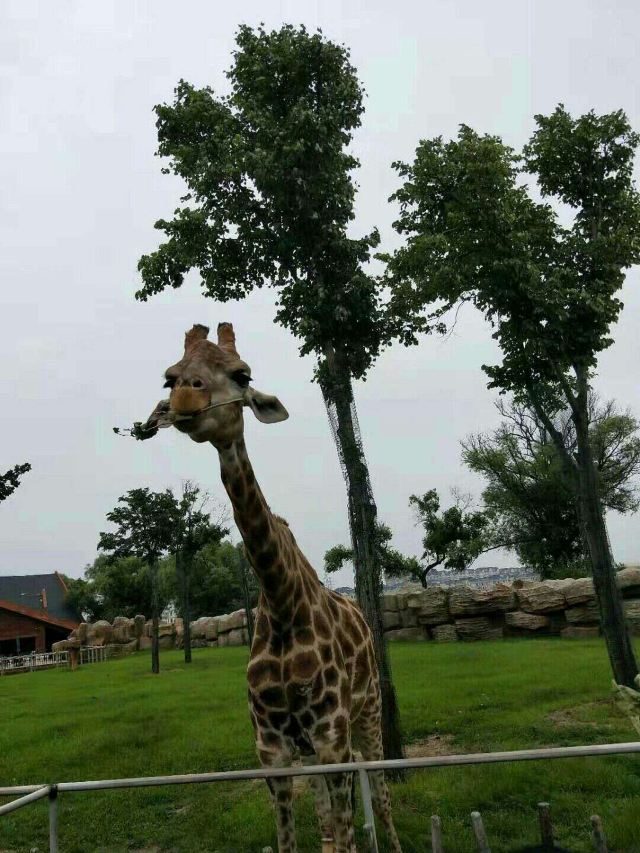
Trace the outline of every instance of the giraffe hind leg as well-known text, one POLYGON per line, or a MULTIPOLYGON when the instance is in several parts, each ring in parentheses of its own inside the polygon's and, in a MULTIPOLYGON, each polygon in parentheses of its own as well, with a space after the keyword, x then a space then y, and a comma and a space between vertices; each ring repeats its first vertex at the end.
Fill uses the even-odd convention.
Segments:
MULTIPOLYGON (((331 801, 325 776, 313 775, 308 777, 309 784, 314 796, 315 806, 319 824, 322 842, 322 853, 333 853, 335 852, 331 801)), ((318 763, 316 755, 304 755, 301 762, 305 765, 315 765, 318 763)))

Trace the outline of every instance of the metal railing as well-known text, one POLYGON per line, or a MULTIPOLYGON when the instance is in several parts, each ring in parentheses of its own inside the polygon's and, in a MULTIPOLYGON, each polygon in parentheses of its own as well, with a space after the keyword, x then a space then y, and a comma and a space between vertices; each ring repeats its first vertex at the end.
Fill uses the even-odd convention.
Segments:
POLYGON ((45 797, 49 797, 49 853, 58 853, 58 800, 61 793, 205 783, 227 782, 289 777, 336 774, 345 772, 358 773, 364 810, 364 833, 369 845, 370 853, 378 853, 378 849, 368 772, 383 770, 404 770, 527 761, 547 760, 640 753, 640 742, 535 749, 487 753, 479 753, 377 761, 359 761, 343 764, 332 764, 226 771, 207 773, 144 777, 49 784, 0 787, 0 797, 22 795, 18 798, 0 807, 0 817, 45 797))
POLYGON ((106 646, 82 646, 80 649, 80 663, 84 664, 100 662, 105 662, 108 657, 108 651, 106 646))
POLYGON ((28 654, 9 657, 0 657, 0 675, 11 673, 33 671, 37 669, 48 668, 59 666, 67 666, 69 663, 69 653, 65 651, 59 652, 33 652, 28 654))

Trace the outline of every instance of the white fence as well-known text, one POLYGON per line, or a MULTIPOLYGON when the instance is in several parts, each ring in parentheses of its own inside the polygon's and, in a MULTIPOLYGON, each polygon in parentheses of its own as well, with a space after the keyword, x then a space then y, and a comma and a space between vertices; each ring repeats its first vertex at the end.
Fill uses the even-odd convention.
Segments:
POLYGON ((85 646, 80 648, 80 664, 103 662, 107 661, 107 646, 85 646))
POLYGON ((54 652, 40 653, 34 652, 29 654, 10 657, 0 657, 0 675, 18 673, 32 671, 39 669, 49 668, 61 666, 68 666, 69 662, 69 653, 65 651, 61 652, 54 652))
MULTIPOLYGON (((511 762, 560 759, 640 753, 640 742, 536 749, 502 752, 440 756, 421 758, 290 767, 165 776, 132 778, 4 787, 0 787, 0 797, 22 795, 0 807, 0 817, 45 797, 49 798, 49 853, 59 853, 58 838, 58 798, 61 793, 188 784, 242 781, 257 779, 334 774, 347 772, 358 773, 364 810, 364 832, 368 845, 368 853, 378 853, 378 848, 368 772, 378 770, 404 770, 511 762)), ((604 852, 607 846, 597 848, 604 852)))

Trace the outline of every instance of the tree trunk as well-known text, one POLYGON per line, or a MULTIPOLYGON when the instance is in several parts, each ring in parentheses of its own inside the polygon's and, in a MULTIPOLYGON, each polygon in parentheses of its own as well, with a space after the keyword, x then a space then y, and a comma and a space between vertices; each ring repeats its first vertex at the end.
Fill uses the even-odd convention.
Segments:
POLYGON ((322 385, 323 394, 329 413, 335 406, 337 442, 348 490, 348 509, 353 548, 356 596, 371 630, 379 673, 382 703, 382 731, 385 759, 402 758, 403 752, 398 708, 384 632, 380 597, 382 590, 382 577, 376 532, 376 508, 371 492, 368 470, 357 433, 352 411, 354 405, 350 372, 334 352, 329 351, 327 361, 330 380, 322 385))
POLYGON ((191 634, 190 633, 190 584, 191 562, 191 554, 179 549, 176 553, 176 568, 179 578, 181 593, 181 615, 183 622, 183 638, 184 660, 187 664, 192 662, 191 634))
POLYGON ((597 474, 588 435, 588 416, 585 409, 582 417, 575 418, 578 449, 578 478, 580 516, 592 568, 592 575, 599 608, 602 629, 616 683, 636 688, 635 679, 638 674, 638 667, 625 618, 622 597, 617 585, 615 567, 609 544, 604 513, 598 487, 597 474))
POLYGON ((152 645, 151 649, 152 669, 152 674, 159 674, 160 669, 159 656, 159 601, 158 578, 158 561, 156 557, 152 557, 149 562, 150 568, 151 592, 152 618, 152 645))

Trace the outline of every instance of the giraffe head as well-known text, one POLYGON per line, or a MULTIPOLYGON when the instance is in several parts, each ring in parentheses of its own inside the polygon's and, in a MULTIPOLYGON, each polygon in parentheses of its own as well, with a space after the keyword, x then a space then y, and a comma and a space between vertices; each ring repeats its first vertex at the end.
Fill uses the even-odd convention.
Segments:
POLYGON ((231 323, 220 323, 217 332, 217 343, 207 340, 209 328, 198 324, 186 333, 184 355, 180 360, 165 371, 165 387, 170 388, 169 409, 176 427, 197 442, 211 442, 217 447, 227 446, 243 436, 243 406, 249 407, 260 421, 273 424, 288 417, 287 411, 277 398, 260 392, 250 387, 251 373, 249 366, 238 355, 235 344, 235 335, 231 323))

